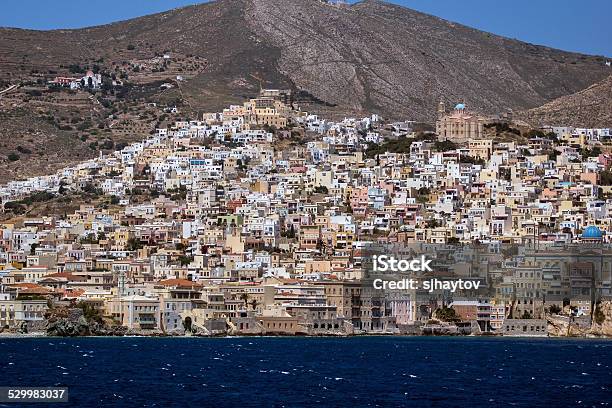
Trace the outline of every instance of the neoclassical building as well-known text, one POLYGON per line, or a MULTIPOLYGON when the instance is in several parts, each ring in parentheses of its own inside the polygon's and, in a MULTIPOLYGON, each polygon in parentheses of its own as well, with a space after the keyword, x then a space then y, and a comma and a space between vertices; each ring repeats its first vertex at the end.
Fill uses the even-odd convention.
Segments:
POLYGON ((448 113, 443 102, 440 102, 438 109, 438 119, 436 123, 436 132, 440 140, 450 140, 456 143, 464 143, 470 140, 483 138, 484 124, 488 123, 488 119, 466 109, 466 107, 464 103, 457 104, 452 112, 448 113))

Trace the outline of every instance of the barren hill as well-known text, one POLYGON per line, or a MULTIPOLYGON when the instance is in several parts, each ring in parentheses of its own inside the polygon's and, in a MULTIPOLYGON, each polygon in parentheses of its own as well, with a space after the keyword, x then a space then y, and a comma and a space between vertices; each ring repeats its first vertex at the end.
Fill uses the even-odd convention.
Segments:
MULTIPOLYGON (((177 118, 166 111, 168 107, 179 106, 178 117, 194 117, 195 113, 214 110, 256 95, 260 88, 287 88, 296 91, 297 102, 307 110, 332 115, 378 113, 389 119, 433 120, 440 99, 450 104, 462 100, 471 108, 487 113, 499 113, 508 109, 527 110, 580 91, 606 78, 612 72, 605 64, 605 58, 566 52, 496 36, 398 6, 375 0, 368 0, 352 5, 337 6, 320 0, 220 0, 102 26, 73 30, 40 31, 0 28, 0 91, 15 84, 23 85, 0 96, 0 110, 13 122, 3 129, 28 129, 28 123, 43 120, 74 141, 59 155, 48 156, 44 149, 38 152, 38 160, 45 160, 44 171, 96 154, 109 140, 125 142, 142 137, 156 124, 177 118), (46 82, 55 77, 77 75, 88 68, 124 82, 121 88, 91 94, 46 90, 46 82), (119 132, 123 125, 128 131, 119 132)), ((5 143, 5 157, 0 156, 0 182, 10 174, 25 176, 42 172, 37 166, 28 167, 29 156, 22 154, 19 161, 8 160, 10 150, 23 145, 21 133, 0 130, 0 137, 5 143)), ((36 145, 44 135, 39 135, 29 144, 36 145)))
POLYGON ((571 124, 578 127, 608 127, 612 125, 612 74, 611 76, 577 93, 561 97, 540 107, 536 108, 520 113, 519 117, 534 125, 558 125, 571 124))
POLYGON ((0 30, 0 79, 30 73, 25 71, 35 69, 42 71, 88 60, 121 61, 146 58, 163 51, 199 56, 206 61, 207 68, 196 75, 184 87, 184 95, 195 109, 219 108, 230 99, 254 94, 260 86, 292 87, 303 90, 332 105, 341 113, 374 111, 389 117, 411 117, 415 119, 432 119, 438 101, 442 98, 449 102, 463 100, 472 107, 487 112, 533 108, 559 97, 577 92, 605 78, 610 72, 603 58, 570 53, 503 38, 385 2, 368 0, 349 6, 335 6, 319 0, 222 0, 99 27, 43 32, 8 29, 0 30))

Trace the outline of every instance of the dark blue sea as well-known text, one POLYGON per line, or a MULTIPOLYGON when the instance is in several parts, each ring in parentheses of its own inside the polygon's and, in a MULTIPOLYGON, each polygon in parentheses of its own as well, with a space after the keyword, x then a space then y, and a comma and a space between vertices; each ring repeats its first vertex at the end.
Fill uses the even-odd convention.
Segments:
POLYGON ((305 407, 309 406, 332 407, 404 406, 427 407, 604 407, 612 405, 612 341, 577 340, 419 337, 357 337, 349 338, 85 338, 72 339, 52 338, 0 338, 0 386, 68 386, 70 402, 54 406, 97 407, 115 406, 124 407, 305 407))

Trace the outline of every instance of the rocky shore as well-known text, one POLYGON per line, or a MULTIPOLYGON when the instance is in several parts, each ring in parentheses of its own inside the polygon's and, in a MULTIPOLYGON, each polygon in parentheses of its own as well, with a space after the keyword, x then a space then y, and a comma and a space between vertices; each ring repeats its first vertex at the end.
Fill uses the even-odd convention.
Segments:
POLYGON ((58 307, 50 310, 45 317, 46 323, 45 330, 47 335, 52 336, 70 337, 83 336, 124 336, 128 329, 115 324, 110 319, 106 319, 95 313, 88 313, 88 311, 80 308, 72 308, 58 307))
POLYGON ((547 321, 548 325, 547 329, 549 336, 558 337, 612 337, 612 301, 606 301, 597 304, 592 321, 590 316, 573 317, 565 315, 555 315, 547 316, 547 321))

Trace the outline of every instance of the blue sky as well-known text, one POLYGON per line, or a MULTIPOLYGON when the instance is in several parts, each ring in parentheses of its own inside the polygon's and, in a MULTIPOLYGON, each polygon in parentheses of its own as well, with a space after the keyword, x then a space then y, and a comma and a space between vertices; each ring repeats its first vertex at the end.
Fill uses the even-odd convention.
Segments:
MULTIPOLYGON (((392 2, 483 30, 533 43, 562 49, 612 57, 612 30, 610 20, 612 13, 612 0, 407 0, 393 0, 392 2)), ((36 29, 73 28, 102 24, 166 10, 173 8, 203 2, 195 0, 92 0, 85 2, 81 0, 0 0, 0 26, 5 26, 36 29)))

